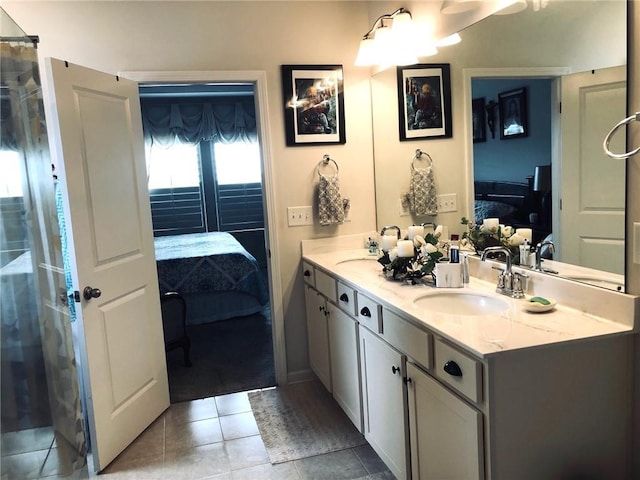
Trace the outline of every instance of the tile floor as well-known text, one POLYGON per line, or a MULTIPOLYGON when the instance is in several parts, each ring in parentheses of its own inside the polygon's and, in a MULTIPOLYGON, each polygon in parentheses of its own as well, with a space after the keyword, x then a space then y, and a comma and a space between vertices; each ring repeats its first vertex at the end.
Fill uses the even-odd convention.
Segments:
MULTIPOLYGON (((159 418, 97 478, 109 480, 149 479, 196 480, 348 480, 352 479, 371 480, 395 480, 393 476, 369 445, 275 465, 271 465, 251 410, 247 393, 243 392, 188 402, 174 404, 159 418)), ((3 456, 2 480, 36 478, 66 478, 55 469, 55 455, 50 455, 52 459, 39 475, 39 467, 33 467, 20 471, 14 458, 3 456), (7 466, 6 461, 10 462, 12 469, 7 466)), ((34 452, 34 460, 44 458, 42 453, 34 452)))

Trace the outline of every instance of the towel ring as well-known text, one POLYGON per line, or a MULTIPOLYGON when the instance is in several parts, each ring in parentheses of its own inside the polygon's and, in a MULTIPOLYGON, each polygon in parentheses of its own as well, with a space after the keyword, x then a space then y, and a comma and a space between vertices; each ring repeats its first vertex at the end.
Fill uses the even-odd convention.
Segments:
POLYGON ((603 144, 603 148, 606 154, 610 157, 616 159, 625 159, 634 155, 638 154, 640 151, 640 147, 628 152, 622 154, 618 154, 612 153, 609 149, 609 144, 615 132, 621 127, 635 120, 640 122, 640 112, 636 112, 635 114, 626 118, 615 125, 607 135, 604 140, 603 144))
POLYGON ((339 168, 337 163, 335 160, 331 159, 329 155, 324 155, 322 160, 318 163, 317 168, 317 172, 319 176, 321 176, 320 169, 320 167, 328 165, 330 161, 331 162, 333 163, 336 169, 336 176, 339 172, 339 168))
POLYGON ((412 169, 415 169, 414 161, 419 159, 423 156, 424 156, 428 157, 429 163, 429 167, 431 167, 433 163, 432 157, 427 153, 419 149, 416 149, 415 156, 413 157, 411 165, 412 169))

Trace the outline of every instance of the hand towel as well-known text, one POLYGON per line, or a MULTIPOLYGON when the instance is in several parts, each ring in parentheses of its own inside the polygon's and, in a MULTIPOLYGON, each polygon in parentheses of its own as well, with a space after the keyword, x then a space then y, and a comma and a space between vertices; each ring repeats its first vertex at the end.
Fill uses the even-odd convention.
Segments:
POLYGON ((416 215, 437 215, 437 203, 435 183, 433 170, 433 166, 430 156, 428 168, 415 168, 414 164, 411 165, 411 175, 409 199, 410 201, 410 210, 416 215))
POLYGON ((318 188, 319 214, 320 224, 324 226, 335 224, 340 224, 344 222, 345 214, 345 207, 349 204, 343 201, 340 192, 338 175, 328 176, 319 173, 320 180, 318 188))

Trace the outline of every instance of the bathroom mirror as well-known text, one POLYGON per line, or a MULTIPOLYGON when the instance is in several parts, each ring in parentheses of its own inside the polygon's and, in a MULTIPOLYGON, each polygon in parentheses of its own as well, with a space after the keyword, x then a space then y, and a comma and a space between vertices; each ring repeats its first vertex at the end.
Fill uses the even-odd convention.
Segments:
MULTIPOLYGON (((398 136, 395 68, 374 74, 371 78, 376 186, 376 209, 378 226, 399 225, 404 228, 408 225, 425 221, 435 221, 449 226, 452 232, 463 232, 460 220, 462 216, 474 217, 473 159, 473 143, 471 139, 471 76, 482 78, 485 71, 490 79, 498 70, 513 75, 512 79, 522 76, 533 78, 555 78, 552 95, 561 90, 560 77, 570 73, 598 71, 626 64, 626 2, 617 0, 597 0, 591 1, 551 0, 547 2, 529 2, 528 9, 513 15, 494 15, 461 31, 462 43, 441 49, 439 55, 433 58, 434 63, 450 63, 453 106, 453 139, 400 142, 398 136), (399 197, 407 189, 409 180, 407 167, 413 153, 419 148, 433 156, 439 194, 457 193, 457 210, 447 213, 439 213, 437 217, 416 217, 402 210, 399 197)), ((624 262, 624 227, 615 242, 619 257, 602 265, 595 261, 598 254, 597 244, 591 251, 587 248, 577 257, 566 254, 555 255, 568 267, 563 269, 572 280, 588 282, 601 271, 607 271, 606 276, 616 280, 614 288, 624 284, 622 269, 624 262), (585 266, 596 270, 580 270, 585 266)), ((578 205, 570 205, 563 195, 558 162, 554 166, 553 228, 555 233, 562 215, 557 208, 562 199, 564 211, 578 211, 578 205)), ((553 144, 568 130, 583 136, 590 134, 578 131, 579 123, 561 125, 560 118, 555 114, 546 128, 556 129, 553 144)), ((613 171, 620 177, 619 163, 615 168, 603 168, 600 177, 620 191, 624 191, 624 165, 621 178, 610 180, 603 177, 613 171)), ((624 200, 623 195, 619 213, 622 227, 624 223, 624 200)), ((549 164, 554 153, 550 152, 548 157, 541 158, 539 165, 549 164)), ((521 139, 509 139, 501 142, 514 144, 521 139)), ((604 135, 595 142, 601 145, 604 135)), ((553 145, 557 153, 562 147, 553 145)), ((568 241, 569 233, 562 231, 568 241)), ((607 288, 611 285, 597 284, 607 288)))

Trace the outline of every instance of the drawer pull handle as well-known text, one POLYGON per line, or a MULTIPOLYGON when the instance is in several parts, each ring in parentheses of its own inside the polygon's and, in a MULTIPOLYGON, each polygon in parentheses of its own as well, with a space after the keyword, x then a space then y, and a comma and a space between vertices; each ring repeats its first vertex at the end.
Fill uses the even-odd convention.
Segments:
POLYGON ((444 365, 443 369, 447 373, 453 376, 458 377, 462 377, 462 371, 459 366, 455 361, 447 361, 444 365))
POLYGON ((400 368, 395 366, 392 366, 392 372, 394 375, 400 371, 400 368))
POLYGON ((305 270, 303 274, 305 277, 309 277, 311 276, 311 272, 309 270, 305 270))
POLYGON ((346 293, 342 293, 342 294, 339 299, 340 299, 340 301, 348 303, 349 299, 347 294, 346 293))
POLYGON ((369 307, 363 307, 360 312, 362 316, 368 317, 372 317, 371 311, 367 308, 369 307))

